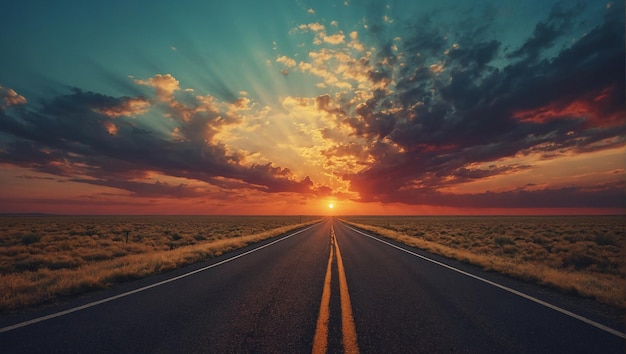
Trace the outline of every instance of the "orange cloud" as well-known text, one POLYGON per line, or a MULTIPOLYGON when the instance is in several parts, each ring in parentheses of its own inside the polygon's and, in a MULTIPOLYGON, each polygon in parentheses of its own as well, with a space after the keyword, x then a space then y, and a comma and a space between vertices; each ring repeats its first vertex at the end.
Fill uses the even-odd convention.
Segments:
POLYGON ((103 121, 102 123, 105 128, 110 135, 116 135, 118 131, 118 129, 116 125, 112 122, 108 121, 103 121))
POLYGON ((276 62, 284 64, 287 67, 293 67, 296 65, 296 61, 295 60, 283 55, 284 56, 279 56, 276 60, 276 62))
POLYGON ((317 32, 323 31, 325 30, 325 26, 319 23, 311 23, 309 24, 303 24, 297 27, 300 28, 298 29, 304 30, 308 29, 312 31, 317 32))
POLYGON ((440 63, 436 63, 438 64, 433 64, 429 66, 429 68, 433 73, 438 74, 442 73, 445 69, 443 65, 440 63))
POLYGON ((351 42, 347 45, 351 48, 361 52, 365 50, 365 48, 363 44, 358 40, 358 32, 356 31, 351 31, 349 35, 351 42))
POLYGON ((15 105, 24 104, 27 102, 24 96, 17 94, 13 89, 0 86, 0 95, 4 103, 0 103, 0 109, 5 109, 11 106, 15 105))
POLYGON ((135 116, 143 114, 147 112, 150 106, 149 100, 143 98, 137 97, 139 98, 129 98, 124 100, 118 105, 106 107, 99 107, 94 110, 99 113, 100 113, 112 118, 116 118, 122 116, 135 116))
POLYGON ((302 72, 307 72, 322 79, 327 86, 333 86, 341 89, 350 90, 355 86, 361 89, 373 87, 368 73, 372 71, 372 68, 367 57, 357 58, 354 57, 343 49, 329 49, 323 48, 317 51, 313 51, 309 52, 310 62, 300 62, 297 68, 302 72))
POLYGON ((327 35, 323 37, 323 41, 330 44, 339 44, 344 43, 345 36, 343 32, 339 31, 341 32, 331 35, 327 35))
POLYGON ((160 100, 165 102, 170 101, 173 97, 173 92, 180 90, 179 81, 170 74, 158 74, 153 77, 146 80, 134 80, 137 84, 151 87, 155 88, 157 96, 160 100))

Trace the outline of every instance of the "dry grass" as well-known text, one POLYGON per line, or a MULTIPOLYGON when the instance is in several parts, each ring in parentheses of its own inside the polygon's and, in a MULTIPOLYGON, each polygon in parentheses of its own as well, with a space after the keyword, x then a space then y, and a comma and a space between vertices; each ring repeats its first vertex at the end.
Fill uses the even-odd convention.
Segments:
POLYGON ((108 287, 115 283, 143 277, 215 257, 227 252, 267 239, 316 222, 319 218, 311 217, 114 217, 0 217, 0 312, 4 312, 54 301, 60 297, 82 293, 90 290, 108 287))
POLYGON ((626 309, 626 218, 622 217, 593 217, 345 217, 344 221, 361 228, 418 248, 532 282, 552 287, 563 291, 597 299, 599 301, 626 309))

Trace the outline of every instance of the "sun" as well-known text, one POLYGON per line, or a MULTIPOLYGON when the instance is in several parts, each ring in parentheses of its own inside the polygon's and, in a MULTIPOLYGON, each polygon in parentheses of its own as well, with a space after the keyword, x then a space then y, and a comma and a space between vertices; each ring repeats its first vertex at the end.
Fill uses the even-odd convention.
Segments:
POLYGON ((334 204, 333 203, 329 203, 328 206, 329 209, 333 209, 334 208, 334 204))

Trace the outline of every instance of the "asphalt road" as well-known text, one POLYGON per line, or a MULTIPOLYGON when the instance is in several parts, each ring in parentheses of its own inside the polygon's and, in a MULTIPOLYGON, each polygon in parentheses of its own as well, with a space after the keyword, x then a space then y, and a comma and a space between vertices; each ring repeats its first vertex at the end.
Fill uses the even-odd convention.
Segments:
POLYGON ((450 353, 624 353, 626 348, 622 324, 607 316, 603 308, 596 309, 592 303, 520 283, 431 255, 366 236, 333 219, 327 220, 301 232, 261 243, 191 267, 120 286, 45 309, 0 317, 0 353, 223 353, 240 352, 303 353, 315 351, 381 353, 450 353), (426 256, 438 263, 419 257, 426 256))

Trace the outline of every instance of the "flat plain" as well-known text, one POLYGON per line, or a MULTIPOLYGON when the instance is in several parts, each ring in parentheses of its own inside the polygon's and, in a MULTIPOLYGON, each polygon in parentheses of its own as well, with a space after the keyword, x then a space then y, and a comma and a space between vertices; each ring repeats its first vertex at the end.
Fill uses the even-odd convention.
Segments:
POLYGON ((626 218, 622 216, 602 216, 470 217, 393 217, 356 216, 341 218, 348 223, 409 245, 527 281, 558 289, 562 291, 596 299, 601 302, 626 309, 626 218))
POLYGON ((225 253, 315 222, 320 217, 304 216, 29 216, 1 216, 0 222, 0 313, 52 302, 60 298, 110 286, 117 283, 147 276, 218 256, 225 253))

